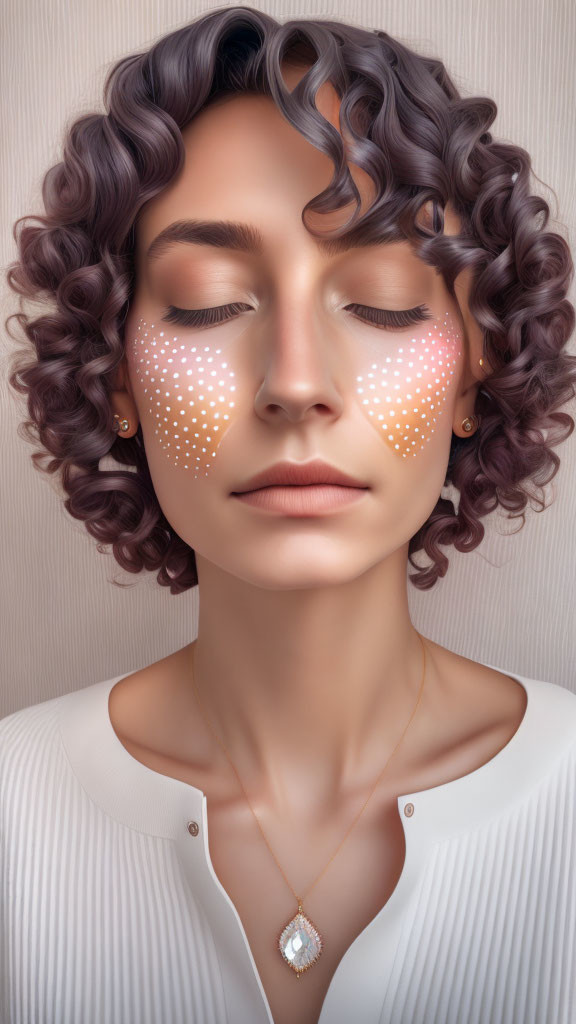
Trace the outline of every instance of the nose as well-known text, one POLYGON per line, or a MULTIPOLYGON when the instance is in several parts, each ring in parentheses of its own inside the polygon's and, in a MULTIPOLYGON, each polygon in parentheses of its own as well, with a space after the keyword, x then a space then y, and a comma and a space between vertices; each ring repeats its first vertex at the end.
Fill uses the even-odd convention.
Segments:
POLYGON ((338 377, 337 340, 326 321, 308 298, 296 303, 293 294, 290 300, 278 305, 264 329, 268 332, 267 341, 262 347, 263 357, 262 380, 255 396, 255 410, 258 416, 272 423, 284 421, 298 423, 312 416, 321 416, 326 419, 340 417, 344 406, 344 398, 338 377))

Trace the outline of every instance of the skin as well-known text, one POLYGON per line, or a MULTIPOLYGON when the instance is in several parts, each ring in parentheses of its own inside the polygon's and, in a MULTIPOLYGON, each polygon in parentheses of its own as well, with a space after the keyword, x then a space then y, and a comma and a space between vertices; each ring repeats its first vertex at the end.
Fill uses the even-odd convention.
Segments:
MULTIPOLYGON (((227 748, 264 831, 292 885, 305 893, 333 854, 393 752, 416 704, 422 678, 422 647, 409 615, 406 574, 409 539, 433 511, 445 478, 452 433, 461 436, 483 378, 481 330, 469 312, 469 273, 458 277, 454 302, 437 272, 417 258, 406 242, 326 257, 300 222, 301 209, 332 179, 333 163, 288 124, 268 97, 235 95, 202 112, 183 132, 187 161, 176 182, 142 208, 136 229, 136 288, 125 326, 126 353, 111 398, 115 413, 130 421, 129 437, 141 423, 155 493, 170 524, 196 552, 200 598, 198 640, 114 686, 110 716, 127 749, 155 770, 183 778, 210 794, 210 846, 213 863, 242 917, 276 1020, 316 1020, 332 974, 346 948, 388 898, 401 872, 405 852, 395 796, 458 778, 486 762, 511 738, 524 712, 524 690, 509 677, 426 641, 426 684, 416 714, 370 805, 308 902, 320 914, 330 945, 299 987, 268 939, 297 909, 260 835, 229 763, 198 715, 191 679, 190 654, 205 714, 227 748), (316 455, 370 485, 363 498, 328 515, 299 518, 264 513, 229 496, 254 473, 282 459, 307 461, 316 455), (183 219, 246 221, 261 231, 265 249, 261 257, 180 242, 151 264, 144 259, 149 245, 168 224, 183 219), (380 330, 357 321, 342 309, 352 301, 385 309, 407 309, 426 303, 433 319, 399 330, 380 330), (190 309, 244 302, 251 308, 218 328, 192 329, 161 320, 169 304, 190 309), (400 396, 407 413, 405 430, 376 416, 388 395, 400 396), (411 344, 423 377, 412 379, 404 361, 411 344), (345 903, 349 878, 366 879, 345 903), (211 378, 221 402, 205 406, 211 378), (157 363, 167 394, 150 380, 157 363)), ((338 97, 328 83, 317 93, 317 106, 338 130, 338 97)), ((353 207, 310 219, 324 232, 349 220, 353 207)), ((375 193, 369 175, 350 165, 365 208, 375 193)), ((284 78, 291 89, 306 69, 283 65, 284 78)), ((457 234, 460 222, 449 205, 444 231, 457 234)))
MULTIPOLYGON (((483 378, 481 334, 468 309, 466 274, 458 278, 455 303, 438 273, 415 256, 407 242, 350 251, 335 257, 321 255, 299 219, 304 203, 329 183, 333 163, 292 128, 266 96, 228 97, 202 113, 183 131, 187 162, 176 182, 144 207, 137 224, 137 284, 125 327, 126 357, 112 401, 115 411, 130 421, 129 437, 141 422, 154 488, 166 518, 196 552, 201 602, 194 666, 205 708, 253 794, 264 786, 280 810, 310 810, 336 800, 345 780, 371 762, 377 749, 393 744, 415 703, 422 675, 422 650, 407 608, 406 564, 409 540, 434 508, 444 481, 452 432, 465 437, 461 421, 473 413, 476 392, 483 378), (141 360, 151 337, 161 344, 160 329, 192 358, 192 347, 219 349, 236 376, 235 406, 201 473, 157 436, 158 415, 148 395, 141 360), (399 430, 385 431, 363 406, 357 378, 415 342, 419 356, 429 329, 440 348, 442 328, 451 375, 424 432, 425 441, 412 456, 403 458, 396 447, 399 430), (317 455, 370 485, 364 498, 328 516, 300 518, 266 515, 229 497, 251 474, 281 459, 307 460, 317 455), (172 221, 185 218, 242 220, 258 227, 265 239, 264 258, 180 242, 148 266, 144 255, 153 238, 172 221), (385 332, 333 309, 351 301, 389 309, 408 309, 424 302, 434 314, 430 323, 385 332), (249 303, 253 310, 220 327, 198 330, 161 321, 169 303, 184 308, 216 306, 231 302, 249 303), (143 345, 142 323, 150 333, 143 345)), ((320 110, 338 128, 338 97, 328 82, 316 99, 320 110)), ((374 195, 371 179, 355 165, 349 165, 365 205, 374 195)), ((312 220, 325 231, 348 220, 350 207, 312 220)), ((429 648, 427 692, 440 684, 429 648)), ((445 231, 458 232, 459 220, 449 208, 445 231)), ((304 71, 284 68, 291 88, 304 71)), ((401 398, 412 391, 402 370, 401 398)), ((393 386, 389 370, 388 389, 378 384, 381 401, 393 386)), ((411 440, 418 415, 407 432, 411 440)), ((175 445, 173 426, 167 440, 175 445)))

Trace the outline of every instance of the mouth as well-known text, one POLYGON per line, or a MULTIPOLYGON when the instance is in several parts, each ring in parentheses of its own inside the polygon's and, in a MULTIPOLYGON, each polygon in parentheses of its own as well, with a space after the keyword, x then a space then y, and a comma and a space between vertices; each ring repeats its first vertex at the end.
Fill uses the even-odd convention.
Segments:
POLYGON ((292 516, 317 516, 336 511, 361 499, 370 488, 363 486, 353 486, 330 483, 313 483, 311 484, 276 484, 239 492, 232 492, 232 496, 244 504, 261 511, 292 516))
POLYGON ((365 481, 357 479, 339 468, 319 458, 315 458, 306 462, 285 460, 277 463, 255 474, 234 490, 233 494, 261 489, 276 485, 283 486, 290 485, 294 486, 313 485, 336 485, 355 488, 365 488, 367 485, 365 481))

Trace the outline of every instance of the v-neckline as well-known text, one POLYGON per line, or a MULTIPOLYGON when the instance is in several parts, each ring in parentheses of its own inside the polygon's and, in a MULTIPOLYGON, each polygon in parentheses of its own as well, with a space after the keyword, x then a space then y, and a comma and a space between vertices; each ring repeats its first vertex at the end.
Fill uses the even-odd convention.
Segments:
MULTIPOLYGON (((190 860, 189 834, 184 838, 183 820, 188 821, 195 810, 201 819, 204 865, 196 849, 191 870, 207 872, 233 912, 270 1024, 274 1024, 272 1014, 241 918, 231 898, 220 882, 211 861, 208 840, 207 798, 204 792, 191 784, 153 770, 129 753, 116 733, 109 714, 109 697, 114 684, 133 673, 128 672, 67 695, 65 699, 77 697, 76 703, 71 700, 60 724, 65 747, 76 774, 93 799, 116 820, 149 835, 173 839, 184 857, 190 860), (86 703, 91 707, 91 714, 86 714, 86 703)), ((524 715, 512 737, 491 759, 470 773, 435 787, 398 796, 397 803, 405 835, 405 857, 402 871, 390 897, 352 942, 339 961, 326 992, 318 1024, 329 1024, 330 1005, 335 1007, 339 992, 345 992, 346 978, 371 932, 382 930, 384 920, 391 924, 402 910, 405 890, 409 893, 416 879, 423 852, 449 835, 486 819, 517 799, 523 788, 534 784, 542 770, 538 757, 530 759, 529 754, 543 701, 536 699, 549 684, 513 674, 495 665, 481 663, 510 677, 524 688, 527 698, 524 715)))
MULTIPOLYGON (((527 699, 523 717, 511 738, 490 760, 466 775, 446 783, 423 790, 399 796, 398 803, 405 836, 405 854, 403 867, 392 893, 371 919, 352 941, 341 957, 331 978, 324 997, 317 1024, 331 1024, 330 1004, 336 1002, 334 995, 339 988, 345 987, 345 981, 341 983, 348 972, 348 965, 366 940, 368 933, 378 927, 390 913, 388 909, 394 900, 394 908, 402 903, 405 888, 414 874, 416 852, 413 836, 411 840, 412 844, 409 852, 409 833, 404 826, 405 817, 404 806, 414 806, 415 801, 432 791, 440 791, 473 775, 495 762, 514 741, 526 721, 530 699, 530 687, 522 677, 511 676, 511 678, 520 683, 525 691, 527 699)), ((234 911, 238 921, 244 943, 248 952, 270 1024, 275 1024, 270 1006, 257 965, 254 959, 242 920, 232 899, 216 874, 210 855, 209 844, 209 831, 207 811, 207 795, 201 791, 203 799, 202 808, 206 858, 211 875, 234 911)), ((421 860, 423 847, 419 851, 421 860)))

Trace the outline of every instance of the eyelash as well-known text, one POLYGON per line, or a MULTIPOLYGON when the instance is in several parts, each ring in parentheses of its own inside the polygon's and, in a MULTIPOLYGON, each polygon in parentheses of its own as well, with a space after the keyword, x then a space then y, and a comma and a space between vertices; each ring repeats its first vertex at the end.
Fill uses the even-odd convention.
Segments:
MULTIPOLYGON (((252 308, 244 303, 233 303, 225 305, 194 310, 181 309, 172 305, 168 307, 162 320, 179 324, 190 327, 207 327, 217 325, 232 319, 239 313, 252 308)), ((427 305, 421 305, 412 309, 399 311, 381 309, 356 303, 351 303, 344 309, 348 310, 352 308, 365 311, 368 315, 364 316, 352 315, 380 329, 407 327, 419 322, 430 319, 431 315, 427 305)))

